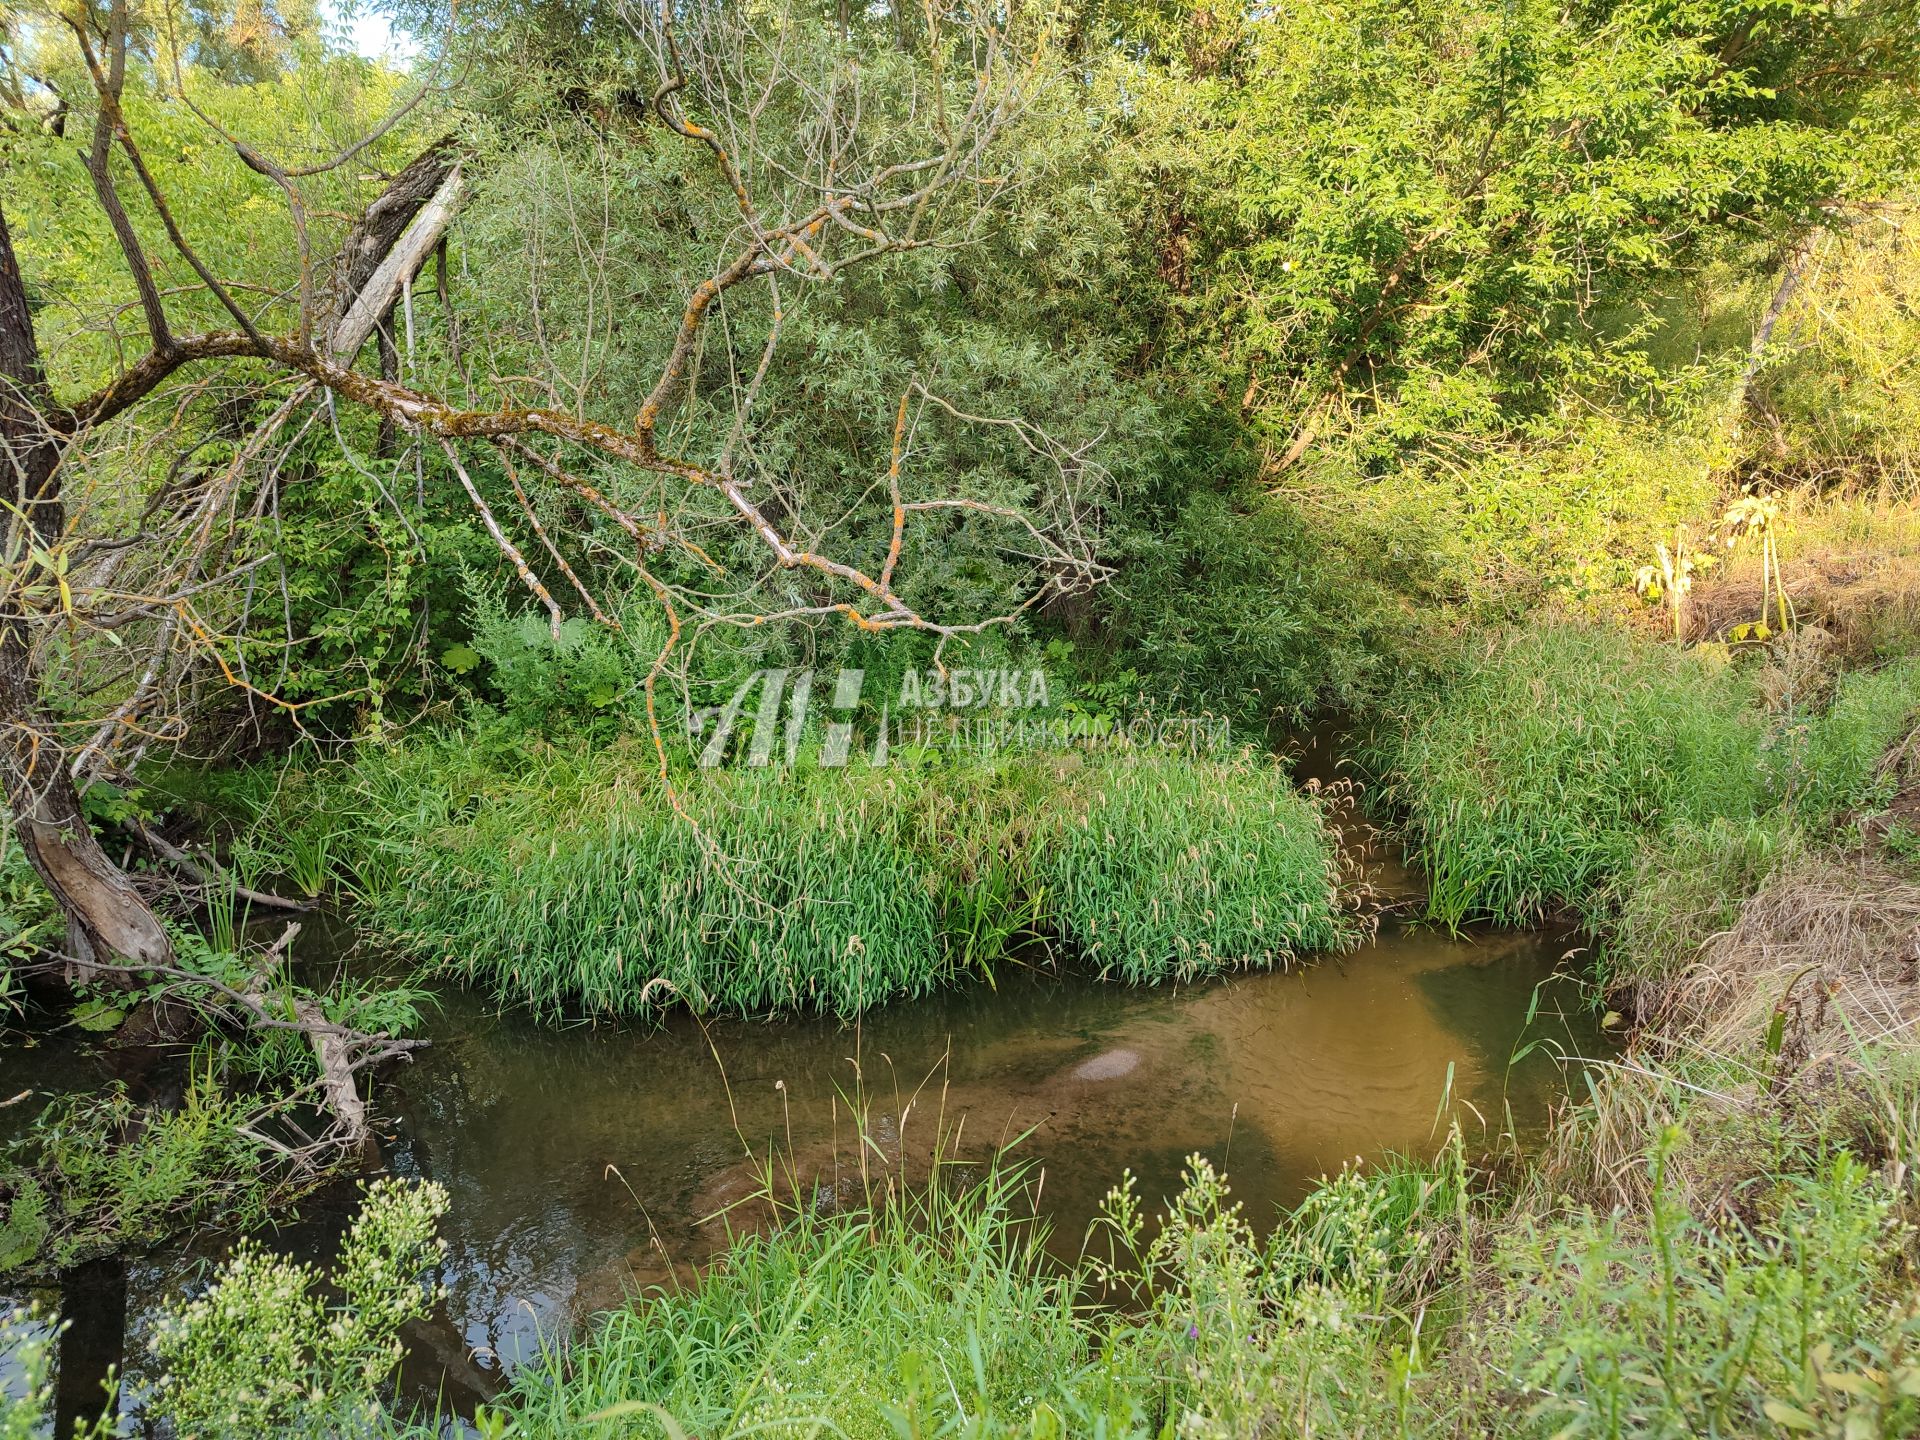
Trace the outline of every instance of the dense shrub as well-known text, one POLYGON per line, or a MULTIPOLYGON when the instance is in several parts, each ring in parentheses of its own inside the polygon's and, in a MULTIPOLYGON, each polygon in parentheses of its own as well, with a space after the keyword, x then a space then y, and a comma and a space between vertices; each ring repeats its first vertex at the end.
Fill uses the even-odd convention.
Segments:
POLYGON ((1199 490, 1165 513, 1149 507, 1117 526, 1112 546, 1121 571, 1108 591, 1096 597, 1105 614, 1106 641, 1145 678, 1154 694, 1170 702, 1261 723, 1277 718, 1298 719, 1328 704, 1350 706, 1376 689, 1384 655, 1397 648, 1407 627, 1392 601, 1389 579, 1415 589, 1425 580, 1426 556, 1419 536, 1376 533, 1359 538, 1255 490, 1233 495, 1199 490))
POLYGON ((447 1191, 432 1183, 415 1186, 390 1177, 370 1184, 336 1261, 326 1275, 242 1240, 201 1295, 168 1308, 153 1327, 152 1348, 167 1367, 150 1402, 150 1414, 169 1420, 177 1434, 205 1440, 230 1440, 265 1434, 338 1437, 375 1435, 389 1424, 378 1394, 405 1355, 399 1332, 425 1315, 439 1294, 432 1275, 445 1246, 435 1238, 435 1224, 448 1207, 447 1191))

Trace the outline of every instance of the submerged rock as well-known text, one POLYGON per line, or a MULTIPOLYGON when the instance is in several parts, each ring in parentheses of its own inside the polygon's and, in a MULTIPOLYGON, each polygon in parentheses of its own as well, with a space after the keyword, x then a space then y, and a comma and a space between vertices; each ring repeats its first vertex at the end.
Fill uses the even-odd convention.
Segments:
POLYGON ((1125 1048, 1116 1048, 1095 1056, 1074 1067, 1067 1078, 1077 1081, 1093 1082, 1117 1079, 1132 1073, 1142 1064, 1139 1052, 1125 1048))

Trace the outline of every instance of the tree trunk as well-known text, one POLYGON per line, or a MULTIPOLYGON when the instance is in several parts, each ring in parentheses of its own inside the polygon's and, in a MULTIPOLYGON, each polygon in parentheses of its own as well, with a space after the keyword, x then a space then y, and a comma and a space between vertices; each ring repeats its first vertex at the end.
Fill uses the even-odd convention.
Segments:
MULTIPOLYGON (((137 964, 167 964, 174 958, 169 936, 129 879, 106 855, 85 819, 58 734, 42 706, 29 614, 11 605, 0 613, 0 758, 8 811, 24 853, 69 920, 69 949, 83 979, 90 961, 107 954, 137 964)), ((24 574, 33 546, 51 552, 59 545, 66 523, 59 482, 65 440, 56 427, 21 276, 3 214, 0 210, 0 482, 9 500, 4 552, 24 574)))

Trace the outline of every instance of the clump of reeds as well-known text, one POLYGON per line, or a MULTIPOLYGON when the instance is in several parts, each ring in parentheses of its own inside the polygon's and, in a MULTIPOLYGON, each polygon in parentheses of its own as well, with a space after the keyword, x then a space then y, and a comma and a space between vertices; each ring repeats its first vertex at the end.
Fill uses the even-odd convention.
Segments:
POLYGON ((680 817, 654 793, 616 787, 577 798, 564 811, 518 800, 508 806, 521 823, 503 827, 501 815, 478 816, 465 833, 449 828, 428 835, 395 866, 391 883, 368 890, 363 901, 368 918, 408 948, 542 1012, 642 1013, 679 1002, 701 1012, 759 1014, 805 1009, 850 1014, 894 996, 921 993, 945 977, 932 892, 904 831, 898 807, 882 786, 862 786, 843 795, 784 785, 757 772, 704 790, 694 820, 680 817))
POLYGON ((523 750, 523 773, 440 742, 368 758, 297 824, 303 834, 328 821, 327 852, 350 877, 362 920, 405 949, 545 1013, 647 1014, 677 1003, 707 1014, 818 1011, 847 1015, 997 966, 1033 940, 1050 942, 1063 961, 1133 982, 1192 978, 1232 968, 1286 964, 1350 938, 1337 893, 1333 838, 1318 803, 1300 795, 1274 762, 1128 753, 1023 755, 888 769, 744 768, 684 777, 675 809, 642 757, 523 750))
POLYGON ((1285 966, 1312 952, 1337 950, 1351 937, 1335 902, 1334 850, 1322 809, 1299 792, 1271 760, 1204 761, 1154 755, 1089 764, 1069 780, 1074 793, 1060 798, 1032 867, 1059 933, 1102 974, 1134 983, 1187 980, 1236 968, 1285 966))

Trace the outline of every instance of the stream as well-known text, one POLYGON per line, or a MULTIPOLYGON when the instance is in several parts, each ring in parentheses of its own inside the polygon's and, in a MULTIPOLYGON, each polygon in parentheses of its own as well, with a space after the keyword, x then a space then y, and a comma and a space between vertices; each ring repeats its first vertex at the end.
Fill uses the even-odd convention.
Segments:
MULTIPOLYGON (((980 1163, 1004 1146, 1029 1165, 1056 1252, 1071 1258, 1108 1189, 1130 1168, 1150 1204, 1176 1189, 1184 1158, 1198 1151, 1224 1169, 1257 1225, 1354 1158, 1432 1154, 1456 1117, 1474 1147, 1490 1148, 1502 1133, 1536 1136, 1570 1077, 1556 1054, 1595 1054, 1606 1045, 1571 979, 1565 938, 1521 933, 1455 937, 1390 921, 1368 947, 1291 973, 1250 974, 1189 987, 1140 990, 1014 967, 985 983, 883 1008, 855 1026, 819 1020, 699 1023, 683 1015, 656 1029, 540 1025, 449 986, 428 1026, 434 1045, 378 1090, 386 1159, 396 1173, 436 1179, 450 1190, 444 1303, 411 1333, 403 1394, 469 1411, 551 1335, 582 1323, 639 1287, 687 1279, 725 1243, 729 1225, 752 1225, 767 1160, 778 1156, 781 1182, 821 1205, 858 1203, 863 1186, 924 1179, 931 1156, 980 1163)), ((204 1275, 225 1241, 205 1238, 72 1273, 63 1293, 33 1296, 71 1319, 60 1386, 63 1410, 85 1409, 107 1364, 120 1363, 133 1407, 144 1387, 146 1343, 161 1302, 204 1275)), ((0 1091, 96 1083, 114 1063, 110 1052, 53 1045, 0 1052, 0 1091)), ((308 1259, 325 1260, 351 1215, 352 1187, 337 1186, 302 1205, 302 1218, 263 1238, 308 1259)))

